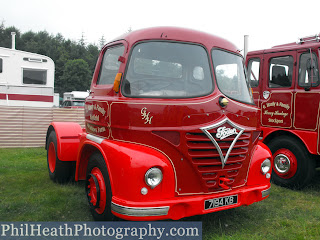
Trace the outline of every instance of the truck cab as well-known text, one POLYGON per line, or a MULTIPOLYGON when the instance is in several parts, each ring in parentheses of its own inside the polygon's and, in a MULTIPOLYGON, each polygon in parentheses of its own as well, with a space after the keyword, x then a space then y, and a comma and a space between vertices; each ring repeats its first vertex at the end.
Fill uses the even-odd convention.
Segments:
POLYGON ((270 190, 271 154, 268 148, 258 141, 261 130, 259 123, 259 110, 254 104, 241 55, 233 44, 221 38, 205 33, 187 29, 168 27, 160 27, 130 32, 107 44, 101 51, 93 77, 89 95, 85 102, 85 129, 81 129, 76 123, 52 123, 48 129, 47 140, 49 174, 53 181, 67 181, 66 165, 75 167, 75 180, 86 180, 86 191, 91 211, 95 220, 110 220, 115 216, 130 220, 145 220, 176 219, 199 214, 204 214, 250 204, 267 198, 270 190), (65 172, 61 175, 57 169, 65 172))
POLYGON ((263 133, 263 142, 269 146, 273 154, 274 159, 273 172, 272 176, 274 181, 279 185, 293 188, 301 188, 310 183, 314 176, 316 166, 319 166, 319 161, 317 161, 319 153, 319 103, 320 99, 319 60, 319 52, 320 44, 318 35, 309 37, 300 38, 298 42, 276 46, 271 49, 249 52, 247 56, 247 62, 249 77, 253 93, 255 103, 261 110, 261 117, 260 117, 263 133))

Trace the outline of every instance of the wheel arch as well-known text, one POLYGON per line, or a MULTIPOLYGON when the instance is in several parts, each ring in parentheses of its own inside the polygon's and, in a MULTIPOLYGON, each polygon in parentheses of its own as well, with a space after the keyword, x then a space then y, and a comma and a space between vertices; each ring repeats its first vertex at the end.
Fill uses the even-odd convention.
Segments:
POLYGON ((274 158, 274 163, 273 167, 272 180, 278 185, 295 189, 300 189, 309 184, 311 181, 315 173, 315 163, 313 155, 309 152, 306 146, 302 140, 297 136, 293 134, 279 134, 273 136, 275 137, 269 139, 268 145, 273 154, 274 158), (279 156, 277 161, 275 155, 279 156))
POLYGON ((286 136, 296 140, 304 146, 309 153, 311 153, 309 148, 308 147, 308 146, 299 136, 294 133, 289 131, 277 130, 270 133, 264 138, 263 143, 265 143, 267 145, 274 139, 277 137, 284 136, 286 136))
MULTIPOLYGON (((81 126, 77 123, 71 122, 52 122, 48 128, 46 136, 46 146, 49 137, 52 131, 55 131, 57 140, 57 152, 58 158, 62 161, 76 161, 80 142, 80 136, 83 132, 83 130, 81 126)), ((46 148, 47 150, 47 145, 46 148)))
POLYGON ((88 136, 81 138, 81 144, 77 161, 76 176, 76 180, 86 180, 86 171, 90 160, 90 156, 96 152, 99 152, 104 159, 110 182, 111 190, 114 196, 118 198, 133 201, 142 201, 143 195, 139 193, 143 187, 149 188, 148 196, 155 199, 159 197, 159 195, 170 197, 174 195, 176 184, 176 177, 174 167, 168 158, 160 152, 155 149, 137 144, 123 142, 105 139, 101 142, 92 140, 92 136, 88 136), (145 181, 145 173, 152 167, 157 167, 161 169, 163 173, 163 180, 161 185, 151 190, 145 181), (120 186, 127 186, 125 187, 118 187, 120 186))
POLYGON ((86 172, 89 160, 91 155, 95 153, 99 153, 103 158, 105 162, 109 176, 112 187, 112 180, 110 169, 108 164, 107 157, 104 151, 99 145, 94 143, 90 141, 91 142, 85 142, 82 146, 78 156, 76 172, 76 181, 81 180, 85 180, 86 178, 86 172))

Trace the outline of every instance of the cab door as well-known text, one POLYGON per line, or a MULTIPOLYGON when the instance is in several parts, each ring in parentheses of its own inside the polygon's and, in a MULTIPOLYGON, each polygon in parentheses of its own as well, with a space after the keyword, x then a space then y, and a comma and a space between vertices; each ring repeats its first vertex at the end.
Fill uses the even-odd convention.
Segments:
POLYGON ((260 107, 261 86, 262 85, 261 81, 263 74, 262 68, 261 68, 263 61, 263 55, 250 55, 249 59, 248 60, 247 65, 249 80, 252 91, 253 96, 255 104, 259 107, 260 107))
POLYGON ((118 100, 118 93, 113 90, 114 84, 116 77, 124 73, 127 50, 127 42, 123 40, 114 42, 113 42, 103 48, 100 53, 93 78, 90 91, 90 95, 86 98, 85 109, 86 129, 88 133, 102 136, 106 138, 112 138, 111 116, 111 106, 114 101, 118 100))
POLYGON ((313 51, 310 49, 304 49, 297 52, 299 62, 298 63, 297 74, 298 82, 297 80, 296 92, 294 98, 295 105, 294 114, 294 128, 299 130, 312 131, 316 131, 318 126, 319 112, 319 103, 320 99, 319 88, 319 71, 317 58, 317 50, 313 51))
POLYGON ((263 64, 264 80, 262 86, 262 92, 260 97, 261 117, 261 122, 262 126, 269 127, 292 128, 293 124, 293 117, 294 99, 296 72, 296 51, 286 51, 288 52, 268 53, 264 54, 264 66, 263 64))

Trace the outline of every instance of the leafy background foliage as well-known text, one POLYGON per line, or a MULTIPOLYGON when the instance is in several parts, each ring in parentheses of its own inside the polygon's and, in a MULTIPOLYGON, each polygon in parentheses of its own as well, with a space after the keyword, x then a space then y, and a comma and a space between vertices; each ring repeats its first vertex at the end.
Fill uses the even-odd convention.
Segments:
POLYGON ((55 92, 60 93, 60 97, 65 92, 74 90, 85 91, 90 88, 91 81, 98 55, 105 42, 104 35, 98 40, 99 46, 89 43, 88 45, 85 41, 85 38, 83 34, 80 40, 74 41, 65 38, 60 34, 53 35, 45 31, 36 32, 30 31, 23 33, 20 30, 13 26, 9 27, 5 27, 3 21, 0 25, 0 47, 11 48, 11 32, 16 32, 16 49, 29 52, 40 54, 50 57, 55 63, 55 92))

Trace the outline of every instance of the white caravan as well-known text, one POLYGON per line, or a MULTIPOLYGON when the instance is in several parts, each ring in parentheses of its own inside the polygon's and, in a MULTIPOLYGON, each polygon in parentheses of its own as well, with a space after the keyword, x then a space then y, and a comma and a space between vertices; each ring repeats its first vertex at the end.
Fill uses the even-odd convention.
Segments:
POLYGON ((54 63, 52 59, 46 56, 23 51, 15 50, 14 38, 13 41, 13 45, 12 49, 0 47, 0 105, 15 106, 49 107, 54 107, 54 63))

